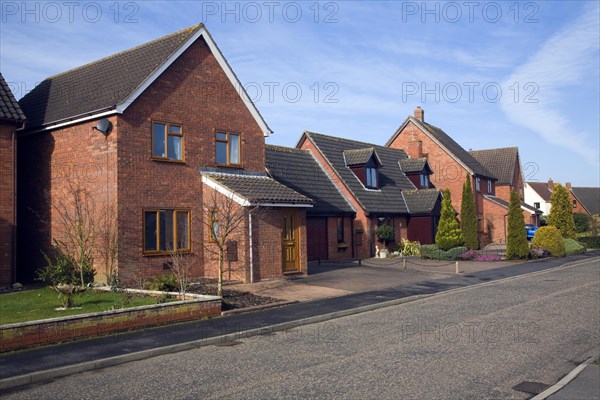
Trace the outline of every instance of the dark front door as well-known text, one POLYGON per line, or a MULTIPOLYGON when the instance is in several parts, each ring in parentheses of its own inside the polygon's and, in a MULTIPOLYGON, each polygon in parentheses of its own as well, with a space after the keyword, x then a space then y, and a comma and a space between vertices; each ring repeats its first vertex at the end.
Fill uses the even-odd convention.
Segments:
POLYGON ((324 260, 328 259, 327 227, 327 217, 309 217, 307 220, 307 235, 308 257, 308 261, 324 260))

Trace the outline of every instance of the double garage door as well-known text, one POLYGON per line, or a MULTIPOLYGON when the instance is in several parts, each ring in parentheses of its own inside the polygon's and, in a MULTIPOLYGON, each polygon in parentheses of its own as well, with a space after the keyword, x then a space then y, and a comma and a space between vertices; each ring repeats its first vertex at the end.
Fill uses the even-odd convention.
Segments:
POLYGON ((307 217, 307 229, 308 261, 326 260, 328 259, 327 228, 327 217, 307 217))

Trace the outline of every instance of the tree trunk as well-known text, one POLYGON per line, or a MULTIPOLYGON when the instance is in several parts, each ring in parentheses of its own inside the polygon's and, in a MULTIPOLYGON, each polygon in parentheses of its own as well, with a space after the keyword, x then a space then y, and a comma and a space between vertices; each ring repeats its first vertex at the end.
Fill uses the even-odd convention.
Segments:
POLYGON ((219 248, 218 263, 218 276, 217 295, 221 297, 222 297, 223 293, 223 250, 219 248))

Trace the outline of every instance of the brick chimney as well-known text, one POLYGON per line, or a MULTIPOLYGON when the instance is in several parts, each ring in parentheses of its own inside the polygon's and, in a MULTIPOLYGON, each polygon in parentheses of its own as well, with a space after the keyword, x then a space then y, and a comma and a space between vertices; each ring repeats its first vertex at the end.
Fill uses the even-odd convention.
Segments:
POLYGON ((418 140, 413 140, 408 143, 407 155, 408 154, 410 158, 419 158, 423 157, 423 152, 422 141, 418 140))
POLYGON ((566 182, 566 183, 565 185, 567 190, 571 190, 571 184, 570 182, 566 182))
POLYGON ((414 118, 422 122, 424 122, 424 111, 420 106, 416 106, 418 107, 414 110, 414 118))
POLYGON ((554 183, 552 179, 549 179, 547 185, 549 190, 552 191, 554 188, 554 183))

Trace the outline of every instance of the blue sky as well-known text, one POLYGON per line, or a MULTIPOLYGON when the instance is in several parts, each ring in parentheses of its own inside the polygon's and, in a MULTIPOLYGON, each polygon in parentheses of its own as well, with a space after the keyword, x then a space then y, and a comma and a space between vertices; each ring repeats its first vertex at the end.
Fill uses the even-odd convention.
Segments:
POLYGON ((574 186, 600 186, 600 10, 598 1, 396 2, 373 1, 309 2, 266 1, 248 2, 150 1, 128 2, 3 2, 0 6, 0 70, 19 98, 46 77, 145 42, 203 21, 274 132, 267 143, 294 146, 304 129, 383 145, 418 104, 425 109, 427 121, 442 128, 467 149, 519 146, 526 181, 571 181, 574 186))

